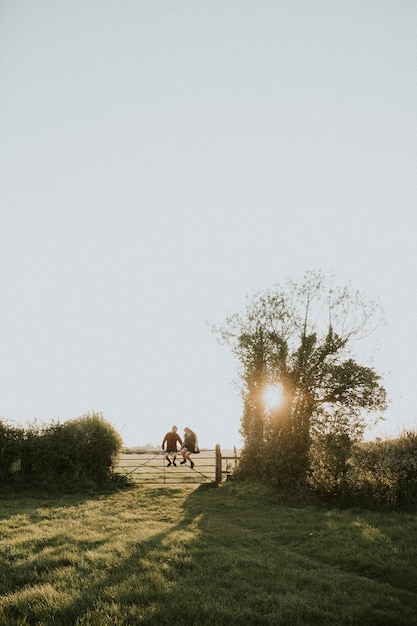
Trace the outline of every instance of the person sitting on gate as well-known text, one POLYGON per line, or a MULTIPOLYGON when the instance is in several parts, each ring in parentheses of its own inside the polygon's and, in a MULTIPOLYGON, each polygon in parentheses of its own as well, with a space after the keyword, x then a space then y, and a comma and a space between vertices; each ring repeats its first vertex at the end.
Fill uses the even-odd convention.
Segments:
POLYGON ((183 446, 180 451, 184 459, 180 463, 181 465, 186 463, 189 459, 192 470, 195 464, 191 459, 191 453, 198 453, 199 451, 196 434, 189 428, 185 426, 184 433, 183 446))
POLYGON ((164 457, 168 462, 167 467, 171 466, 171 460, 170 456, 172 456, 172 464, 176 467, 177 447, 177 441, 182 447, 182 441, 181 437, 177 434, 177 426, 173 425, 170 432, 166 433, 162 443, 162 450, 164 450, 164 457), (165 448, 165 443, 166 445, 166 451, 165 448))

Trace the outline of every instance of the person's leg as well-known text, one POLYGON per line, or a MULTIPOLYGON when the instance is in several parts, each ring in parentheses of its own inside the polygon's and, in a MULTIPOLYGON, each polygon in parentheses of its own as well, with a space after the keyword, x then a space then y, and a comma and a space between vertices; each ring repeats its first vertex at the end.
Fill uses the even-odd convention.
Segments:
POLYGON ((183 459, 180 463, 181 465, 186 463, 187 458, 186 456, 188 452, 187 448, 183 448, 180 450, 180 454, 182 454, 183 458, 183 459))
POLYGON ((190 461, 191 468, 193 469, 194 467, 194 463, 191 458, 191 454, 189 450, 187 449, 185 453, 185 459, 180 463, 185 463, 187 460, 190 461))

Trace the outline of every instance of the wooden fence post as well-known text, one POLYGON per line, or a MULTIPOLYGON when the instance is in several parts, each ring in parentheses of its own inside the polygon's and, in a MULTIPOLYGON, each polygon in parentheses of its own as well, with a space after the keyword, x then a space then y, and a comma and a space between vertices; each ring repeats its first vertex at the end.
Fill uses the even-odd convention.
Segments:
POLYGON ((222 480, 222 464, 221 449, 220 444, 216 444, 215 453, 216 453, 215 462, 215 479, 217 484, 221 484, 222 480))

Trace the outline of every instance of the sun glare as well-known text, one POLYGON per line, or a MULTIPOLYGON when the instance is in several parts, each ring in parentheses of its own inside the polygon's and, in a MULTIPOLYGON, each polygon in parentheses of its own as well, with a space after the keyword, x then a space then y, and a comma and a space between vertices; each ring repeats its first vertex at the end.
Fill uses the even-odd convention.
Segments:
POLYGON ((272 385, 267 387, 263 395, 265 406, 268 410, 274 409, 278 408, 281 404, 283 400, 283 390, 282 385, 278 384, 276 385, 272 385))

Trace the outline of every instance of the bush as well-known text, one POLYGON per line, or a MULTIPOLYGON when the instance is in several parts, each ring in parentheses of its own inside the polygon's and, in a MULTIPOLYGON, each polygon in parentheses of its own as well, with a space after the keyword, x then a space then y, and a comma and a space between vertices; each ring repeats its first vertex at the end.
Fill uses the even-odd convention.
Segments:
POLYGON ((122 439, 112 425, 105 421, 101 414, 94 413, 85 415, 61 424, 57 423, 42 427, 31 426, 25 431, 6 427, 0 421, 0 471, 3 476, 8 478, 9 482, 19 480, 27 483, 84 481, 102 482, 109 478, 113 457, 122 449, 122 439), (20 471, 13 475, 12 469, 18 462, 20 471))
POLYGON ((348 475, 349 484, 357 500, 363 503, 372 503, 385 506, 394 506, 400 508, 407 508, 417 505, 417 432, 405 431, 399 438, 364 443, 356 447, 352 459, 352 467, 348 475))
POLYGON ((310 464, 307 481, 310 487, 322 498, 333 500, 346 496, 348 490, 347 475, 351 464, 350 459, 352 452, 353 442, 350 436, 345 433, 323 433, 313 438, 309 452, 309 456, 310 464))
POLYGON ((24 433, 22 429, 10 427, 0 421, 0 478, 3 480, 11 477, 12 475, 21 470, 21 456, 22 444, 24 433))
POLYGON ((100 414, 88 414, 66 423, 62 426, 61 440, 65 445, 67 468, 73 474, 75 479, 92 479, 100 482, 108 478, 113 458, 122 448, 122 441, 120 436, 110 424, 104 420, 100 414))
POLYGON ((307 477, 307 483, 315 495, 322 501, 336 503, 343 506, 358 505, 369 507, 384 507, 402 509, 411 508, 417 506, 417 432, 405 431, 398 438, 368 442, 359 442, 345 432, 316 432, 312 439, 309 454, 310 464, 307 477))

